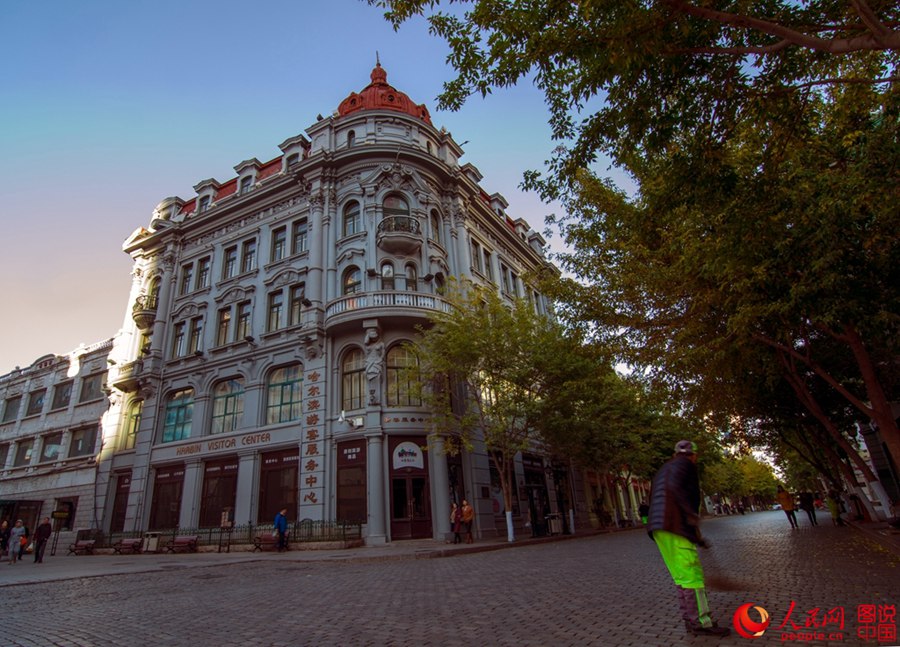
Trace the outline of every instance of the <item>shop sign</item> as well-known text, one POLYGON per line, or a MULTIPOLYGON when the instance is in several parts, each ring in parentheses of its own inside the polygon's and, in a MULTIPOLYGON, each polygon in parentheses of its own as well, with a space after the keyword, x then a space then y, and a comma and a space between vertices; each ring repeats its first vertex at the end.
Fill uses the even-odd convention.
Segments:
POLYGON ((424 469, 423 454, 421 448, 415 443, 407 441, 398 444, 395 448, 393 453, 392 462, 394 469, 407 468, 413 468, 424 469))

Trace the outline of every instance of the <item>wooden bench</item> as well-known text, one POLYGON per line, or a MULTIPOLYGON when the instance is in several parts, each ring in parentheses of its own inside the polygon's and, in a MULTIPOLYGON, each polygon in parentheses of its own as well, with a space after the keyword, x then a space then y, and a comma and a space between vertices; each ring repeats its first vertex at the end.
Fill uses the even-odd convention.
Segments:
POLYGON ((277 550, 278 546, 278 537, 270 534, 266 534, 264 535, 258 535, 254 537, 253 542, 254 546, 253 551, 273 550, 277 550))
POLYGON ((142 551, 142 539, 138 538, 124 538, 112 544, 113 549, 115 554, 125 554, 123 553, 140 554, 142 551))
POLYGON ((165 544, 165 546, 168 552, 174 553, 180 550, 186 552, 197 552, 199 537, 197 536, 176 536, 165 544))
POLYGON ((69 548, 68 554, 93 554, 96 540, 77 540, 75 543, 70 545, 69 548))

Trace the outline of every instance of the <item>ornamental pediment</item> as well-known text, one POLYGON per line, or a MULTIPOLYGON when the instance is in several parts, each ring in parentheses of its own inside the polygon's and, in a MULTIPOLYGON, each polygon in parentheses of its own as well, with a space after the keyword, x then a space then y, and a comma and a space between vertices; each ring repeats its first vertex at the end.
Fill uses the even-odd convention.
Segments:
POLYGON ((254 286, 234 286, 226 291, 215 299, 216 303, 220 304, 228 304, 249 299, 255 290, 254 286))

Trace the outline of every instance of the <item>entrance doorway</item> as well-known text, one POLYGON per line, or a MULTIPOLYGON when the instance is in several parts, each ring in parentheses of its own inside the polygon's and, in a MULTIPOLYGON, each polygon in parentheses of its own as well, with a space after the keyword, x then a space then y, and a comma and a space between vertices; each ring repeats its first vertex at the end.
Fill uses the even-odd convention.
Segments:
POLYGON ((423 476, 399 476, 395 475, 392 479, 392 504, 391 535, 392 539, 428 538, 432 536, 431 520, 427 479, 423 476))
POLYGON ((403 539, 429 538, 433 536, 433 531, 430 504, 430 492, 427 460, 425 462, 423 448, 426 439, 420 437, 394 437, 390 439, 391 457, 390 482, 390 534, 392 540, 403 539))

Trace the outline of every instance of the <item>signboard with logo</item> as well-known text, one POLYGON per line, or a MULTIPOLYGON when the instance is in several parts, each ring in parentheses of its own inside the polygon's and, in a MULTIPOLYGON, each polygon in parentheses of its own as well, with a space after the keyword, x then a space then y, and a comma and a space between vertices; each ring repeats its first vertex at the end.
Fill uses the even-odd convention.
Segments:
POLYGON ((424 469, 423 451, 416 443, 405 441, 398 444, 394 449, 392 456, 392 466, 394 470, 405 468, 409 468, 424 469))

